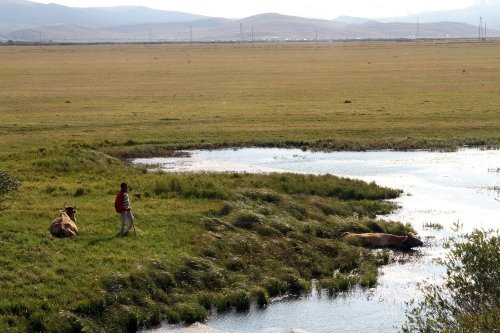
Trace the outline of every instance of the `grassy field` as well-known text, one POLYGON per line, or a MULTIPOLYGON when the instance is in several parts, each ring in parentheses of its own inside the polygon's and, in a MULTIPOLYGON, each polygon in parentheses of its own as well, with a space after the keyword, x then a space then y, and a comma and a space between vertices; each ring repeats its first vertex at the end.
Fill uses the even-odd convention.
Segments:
POLYGON ((346 231, 384 231, 402 234, 410 228, 397 223, 373 221, 375 214, 386 214, 395 207, 380 200, 399 196, 399 191, 329 176, 212 174, 188 175, 149 173, 145 168, 128 166, 119 158, 160 154, 176 148, 248 146, 292 146, 316 149, 426 148, 451 149, 463 144, 496 147, 500 146, 500 43, 386 43, 231 45, 133 45, 0 47, 0 170, 6 171, 22 184, 14 205, 0 213, 0 332, 132 332, 166 318, 171 322, 203 320, 211 307, 245 310, 253 299, 265 306, 270 296, 308 290, 311 278, 319 279, 319 285, 335 293, 355 284, 372 287, 376 282, 376 267, 388 261, 387 254, 367 252, 339 237, 346 231), (114 214, 113 201, 121 181, 128 181, 138 228, 137 236, 117 237, 118 217, 114 214), (76 239, 52 240, 46 231, 64 203, 77 203, 80 234, 76 239))
POLYGON ((497 91, 500 84, 500 43, 467 43, 463 42, 405 43, 388 42, 384 43, 352 43, 302 44, 230 45, 142 45, 19 47, 0 47, 0 74, 3 86, 0 91, 1 145, 3 152, 75 144, 87 144, 92 147, 150 143, 165 145, 170 147, 256 145, 293 145, 331 149, 451 147, 462 144, 477 145, 486 144, 498 146, 500 139, 500 96, 497 91))

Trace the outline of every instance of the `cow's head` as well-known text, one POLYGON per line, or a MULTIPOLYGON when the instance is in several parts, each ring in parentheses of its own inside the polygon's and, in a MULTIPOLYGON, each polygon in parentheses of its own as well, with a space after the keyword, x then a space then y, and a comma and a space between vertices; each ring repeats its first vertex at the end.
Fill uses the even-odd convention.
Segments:
POLYGON ((423 242, 415 237, 415 235, 411 233, 408 233, 408 234, 402 242, 401 245, 404 248, 409 249, 415 247, 419 247, 423 246, 423 242))
POLYGON ((65 212, 70 218, 73 222, 77 222, 76 221, 75 215, 77 211, 76 208, 76 204, 73 206, 67 206, 66 203, 64 205, 63 212, 65 212))

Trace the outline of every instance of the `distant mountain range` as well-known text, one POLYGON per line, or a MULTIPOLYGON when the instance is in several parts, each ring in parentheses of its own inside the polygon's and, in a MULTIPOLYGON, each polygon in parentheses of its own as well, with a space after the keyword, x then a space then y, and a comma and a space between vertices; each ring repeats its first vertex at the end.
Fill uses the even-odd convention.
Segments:
MULTIPOLYGON (((268 13, 237 20, 208 17, 179 12, 158 10, 140 7, 80 8, 74 8, 52 4, 44 4, 21 0, 0 0, 0 41, 10 40, 32 42, 155 42, 218 41, 283 40, 378 39, 415 38, 417 34, 416 17, 408 17, 393 19, 385 19, 381 22, 362 18, 340 17, 334 20, 322 20, 268 13)), ((454 11, 450 15, 458 20, 438 19, 446 17, 445 12, 420 15, 419 38, 473 38, 478 36, 478 27, 465 19, 466 12, 454 11), (457 19, 464 18, 464 23, 457 19)), ((494 25, 492 21, 488 29, 488 37, 500 36, 500 32, 493 29, 494 25)), ((500 15, 500 8, 495 12, 486 12, 483 19, 500 15)), ((478 15, 481 7, 474 7, 468 15, 478 15)), ((488 4, 483 7, 492 10, 494 5, 488 4)))
POLYGON ((156 10, 144 7, 123 6, 115 7, 93 8, 75 8, 54 4, 45 4, 22 0, 0 0, 0 32, 10 32, 26 28, 34 28, 42 26, 50 26, 71 24, 97 28, 111 26, 130 24, 138 24, 148 22, 176 22, 191 21, 204 18, 203 16, 179 12, 156 10))
POLYGON ((500 30, 500 1, 497 0, 483 1, 479 4, 468 8, 457 10, 429 12, 416 15, 410 15, 402 17, 393 17, 380 20, 382 22, 402 22, 406 23, 413 22, 411 23, 417 22, 417 18, 421 23, 438 22, 446 21, 449 22, 461 22, 470 24, 479 27, 480 16, 486 25, 487 30, 492 29, 500 30))

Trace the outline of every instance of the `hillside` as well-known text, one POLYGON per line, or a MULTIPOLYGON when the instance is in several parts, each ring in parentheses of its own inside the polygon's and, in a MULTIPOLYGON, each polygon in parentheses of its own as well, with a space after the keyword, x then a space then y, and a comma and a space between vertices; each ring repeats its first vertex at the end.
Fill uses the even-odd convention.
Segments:
POLYGON ((477 5, 463 9, 457 10, 429 12, 416 15, 412 15, 401 17, 394 17, 380 20, 384 22, 400 22, 413 23, 417 21, 417 15, 420 22, 426 23, 433 22, 451 21, 456 22, 464 22, 478 27, 480 18, 480 16, 487 25, 487 29, 495 29, 500 30, 500 1, 484 1, 477 5))
POLYGON ((137 24, 147 22, 175 22, 190 21, 203 18, 203 16, 173 11, 168 11, 156 10, 144 7, 125 6, 104 8, 73 8, 55 4, 44 4, 22 0, 2 0, 0 3, 0 32, 4 33, 27 28, 37 28, 43 26, 55 26, 65 24, 77 25, 93 27, 97 28, 102 27, 129 24, 137 24))
MULTIPOLYGON (((179 12, 158 10, 142 7, 74 8, 53 4, 44 4, 23 0, 3 0, 0 4, 0 41, 41 42, 178 42, 237 41, 316 40, 371 39, 412 39, 417 37, 416 17, 410 17, 387 19, 382 22, 353 17, 341 16, 334 20, 313 19, 272 13, 267 13, 236 20, 208 17, 179 12)), ((480 14, 489 9, 489 14, 483 16, 485 21, 500 14, 496 4, 488 4, 461 11, 430 13, 420 15, 419 38, 476 38, 478 33, 476 22, 480 14), (459 23, 463 21, 473 24, 459 23)), ((493 30, 493 22, 489 21, 487 37, 500 37, 500 31, 493 30)))
MULTIPOLYGON (((18 30, 5 34, 5 39, 32 42, 49 42, 187 42, 191 39, 195 42, 220 41, 242 41, 311 40, 374 39, 390 39, 405 38, 412 39, 416 37, 416 28, 414 23, 383 23, 375 21, 370 21, 359 24, 349 24, 326 20, 320 20, 274 14, 262 14, 238 20, 232 20, 217 18, 209 18, 186 22, 146 23, 121 25, 97 28, 70 24, 65 24, 18 30)), ((475 38, 477 34, 477 27, 468 24, 452 22, 440 22, 438 23, 424 23, 420 25, 420 38, 475 38)), ((489 30, 489 36, 500 36, 500 31, 489 30)))

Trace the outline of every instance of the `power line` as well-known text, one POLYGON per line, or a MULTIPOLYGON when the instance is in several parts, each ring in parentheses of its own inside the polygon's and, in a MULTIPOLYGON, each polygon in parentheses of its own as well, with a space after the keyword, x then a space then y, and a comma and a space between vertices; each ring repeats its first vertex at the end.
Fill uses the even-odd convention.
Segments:
POLYGON ((420 36, 420 28, 419 17, 417 17, 417 26, 416 39, 419 40, 420 36))
POLYGON ((482 34, 482 17, 480 17, 479 26, 478 36, 478 40, 481 40, 482 34))
POLYGON ((318 43, 318 29, 316 25, 315 34, 315 46, 317 49, 318 43))

